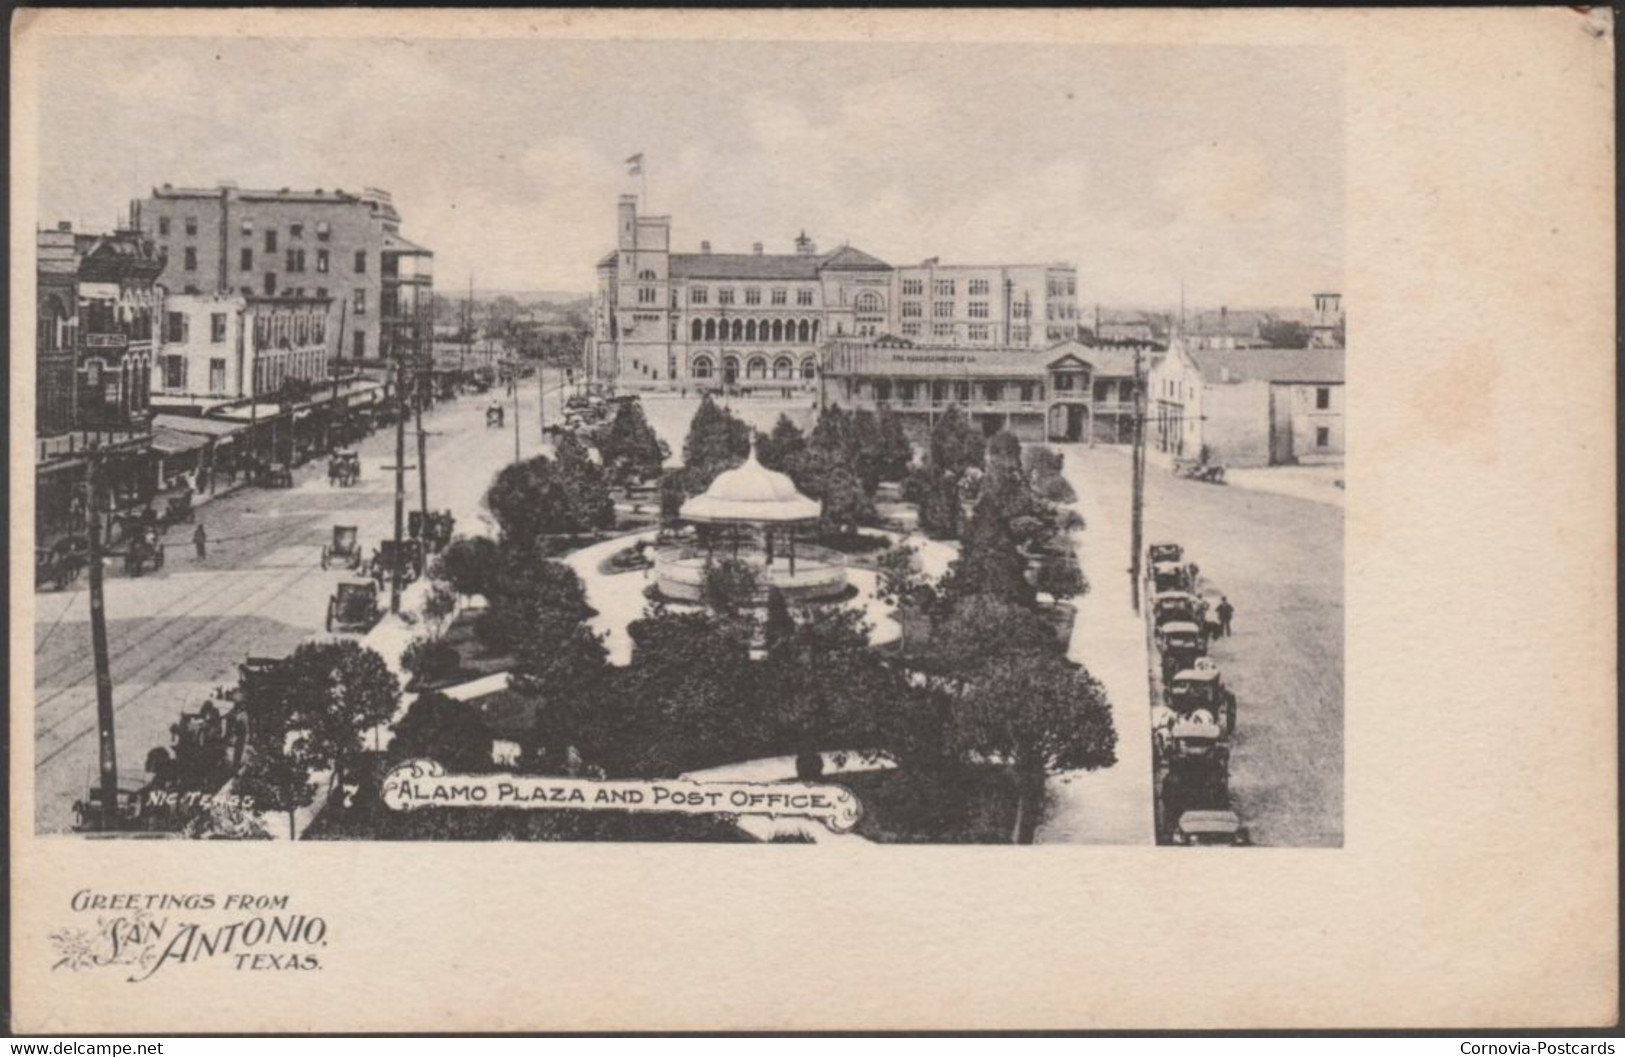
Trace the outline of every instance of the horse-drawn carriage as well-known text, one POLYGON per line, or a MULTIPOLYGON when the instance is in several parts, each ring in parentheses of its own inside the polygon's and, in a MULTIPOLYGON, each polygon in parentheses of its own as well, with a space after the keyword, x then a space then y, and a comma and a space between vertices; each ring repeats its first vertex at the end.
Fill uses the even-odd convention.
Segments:
POLYGON ((155 496, 155 501, 161 498, 165 504, 161 519, 166 526, 184 522, 190 523, 195 520, 194 495, 192 488, 183 484, 155 496))
POLYGON ((1206 483, 1225 484, 1225 471, 1223 466, 1215 463, 1210 463, 1204 458, 1193 461, 1180 462, 1176 464, 1176 473, 1181 477, 1206 483))
POLYGON ((392 581, 398 558, 402 574, 402 585, 410 584, 421 576, 423 567, 423 549, 420 540, 411 539, 399 541, 384 539, 376 550, 369 566, 368 573, 380 588, 392 581))
POLYGON ((56 590, 61 590, 75 582, 80 574, 88 566, 90 545, 88 538, 83 536, 70 536, 59 540, 49 547, 36 547, 36 588, 49 582, 56 590))
POLYGON ((361 467, 358 453, 354 451, 336 451, 328 459, 328 477, 330 486, 351 487, 361 479, 361 467))
POLYGON ((267 461, 256 457, 250 457, 245 461, 250 483, 258 487, 279 488, 291 488, 293 484, 292 470, 288 463, 267 461))
POLYGON ((346 581, 338 584, 328 603, 326 618, 326 628, 328 632, 351 632, 366 633, 377 623, 381 616, 378 585, 372 581, 352 582, 346 581))
POLYGON ((425 512, 421 511, 410 511, 408 515, 408 530, 410 538, 421 542, 427 553, 437 553, 449 545, 453 535, 456 519, 448 509, 425 512))
POLYGON ((165 562, 165 554, 156 523, 147 522, 139 525, 126 540, 124 555, 126 573, 133 577, 140 577, 149 566, 155 570, 161 570, 165 562))
POLYGON ((485 409, 485 423, 487 428, 500 428, 504 426, 505 418, 505 409, 501 404, 493 402, 485 409))
POLYGON ((332 530, 332 543, 322 547, 321 556, 321 567, 326 571, 333 563, 338 563, 352 570, 358 570, 363 560, 363 550, 358 538, 357 526, 335 525, 332 530))

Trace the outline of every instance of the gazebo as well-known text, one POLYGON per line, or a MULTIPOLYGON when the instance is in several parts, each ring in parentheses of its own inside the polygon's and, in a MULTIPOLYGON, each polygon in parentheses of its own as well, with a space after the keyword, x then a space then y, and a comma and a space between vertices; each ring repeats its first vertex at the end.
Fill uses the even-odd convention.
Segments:
MULTIPOLYGON (((717 476, 705 493, 685 501, 678 516, 686 522, 729 529, 729 555, 747 563, 757 575, 762 601, 769 589, 778 589, 788 598, 807 600, 840 594, 846 587, 844 563, 839 555, 823 548, 802 548, 798 557, 795 529, 820 519, 822 504, 801 494, 788 476, 761 466, 753 444, 744 463, 717 476)), ((669 598, 696 601, 703 597, 704 577, 715 559, 716 534, 709 534, 705 546, 668 547, 656 556, 656 570, 660 591, 669 598)))

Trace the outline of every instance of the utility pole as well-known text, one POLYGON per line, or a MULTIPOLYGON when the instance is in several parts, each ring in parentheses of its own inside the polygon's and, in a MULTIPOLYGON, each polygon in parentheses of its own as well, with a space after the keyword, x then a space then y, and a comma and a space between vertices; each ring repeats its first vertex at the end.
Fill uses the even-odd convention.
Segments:
POLYGON ((519 363, 517 355, 511 355, 509 360, 514 402, 514 423, 515 463, 519 462, 521 458, 520 425, 519 378, 519 363))
POLYGON ((99 454, 91 454, 87 466, 89 557, 89 584, 93 655, 96 681, 100 782, 105 830, 115 830, 120 824, 117 804, 118 782, 113 693, 108 646, 103 583, 103 554, 98 499, 99 454))
POLYGON ((394 502, 394 559, 392 565, 391 602, 391 612, 399 615, 402 586, 402 573, 405 497, 405 434, 406 416, 401 355, 398 344, 394 351, 397 412, 396 437, 396 484, 394 502))
POLYGON ((547 439, 545 416, 545 400, 546 396, 545 377, 546 356, 544 351, 543 358, 538 361, 539 410, 539 435, 541 440, 544 445, 547 439))
POLYGON ((1136 613, 1141 612, 1141 590, 1145 454, 1145 421, 1146 415, 1145 384, 1143 376, 1143 352, 1137 348, 1135 353, 1134 440, 1132 471, 1131 589, 1132 601, 1136 613))

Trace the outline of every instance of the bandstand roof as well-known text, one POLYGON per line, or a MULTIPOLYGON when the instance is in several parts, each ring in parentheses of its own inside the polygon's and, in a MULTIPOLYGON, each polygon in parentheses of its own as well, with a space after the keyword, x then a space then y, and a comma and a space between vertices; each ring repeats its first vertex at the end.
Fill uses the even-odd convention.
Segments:
POLYGON ((706 492, 686 501, 681 508, 680 517, 685 520, 710 523, 783 523, 814 520, 821 516, 821 502, 802 495, 787 475, 763 467, 759 462, 753 445, 746 461, 741 465, 718 475, 706 492))

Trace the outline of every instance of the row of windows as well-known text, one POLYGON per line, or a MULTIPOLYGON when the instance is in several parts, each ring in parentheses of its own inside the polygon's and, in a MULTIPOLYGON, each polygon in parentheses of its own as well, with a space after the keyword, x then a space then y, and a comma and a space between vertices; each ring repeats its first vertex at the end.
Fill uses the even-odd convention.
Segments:
POLYGON ((790 342, 807 343, 818 341, 819 322, 815 320, 735 320, 698 319, 691 321, 690 341, 715 340, 790 342))
MULTIPOLYGON (((275 252, 277 248, 278 228, 268 228, 264 231, 266 251, 275 252)), ((188 215, 183 218, 184 233, 189 236, 197 236, 199 228, 197 216, 188 215)), ((160 215, 158 219, 158 234, 162 237, 170 236, 172 220, 168 215, 160 215)), ((315 224, 315 236, 321 240, 328 240, 331 236, 331 229, 328 222, 322 221, 315 224)), ((305 232, 305 223, 296 222, 289 225, 289 237, 293 239, 303 239, 305 232)), ((239 225, 242 236, 252 236, 255 230, 255 224, 252 218, 244 218, 239 225)))
MULTIPOLYGON (((952 402, 967 403, 972 399, 973 390, 972 383, 964 381, 916 382, 881 378, 872 382, 874 399, 881 401, 897 400, 906 403, 915 401, 917 397, 930 399, 932 403, 941 404, 952 402)), ((1002 402, 1013 387, 1015 396, 1023 403, 1032 403, 1044 400, 1044 389, 1040 383, 1024 382, 1007 385, 1002 382, 987 382, 976 385, 974 390, 977 398, 987 402, 1002 402)))
MULTIPOLYGON (((794 380, 798 374, 795 362, 789 356, 781 356, 771 361, 771 374, 767 357, 761 352, 746 359, 744 366, 744 377, 748 380, 765 380, 769 378, 783 381, 794 380)), ((717 366, 711 355, 703 353, 694 357, 691 364, 691 373, 695 379, 706 380, 716 376, 717 366)), ((724 384, 732 384, 739 379, 740 359, 735 356, 723 356, 721 360, 721 371, 724 384)), ((800 378, 812 381, 816 376, 816 361, 809 357, 802 360, 800 366, 800 378)))
MULTIPOLYGON (((702 286, 689 287, 689 304, 694 305, 706 305, 710 303, 710 288, 702 286)), ((735 305, 735 289, 730 287, 717 288, 717 305, 735 305)), ((743 303, 747 305, 761 305, 761 288, 750 287, 743 290, 744 299, 743 303)), ((774 288, 769 291, 771 304, 781 306, 787 304, 789 291, 785 288, 774 288)), ((814 291, 810 289, 797 289, 796 294, 796 305, 801 306, 810 306, 814 304, 814 291)))

